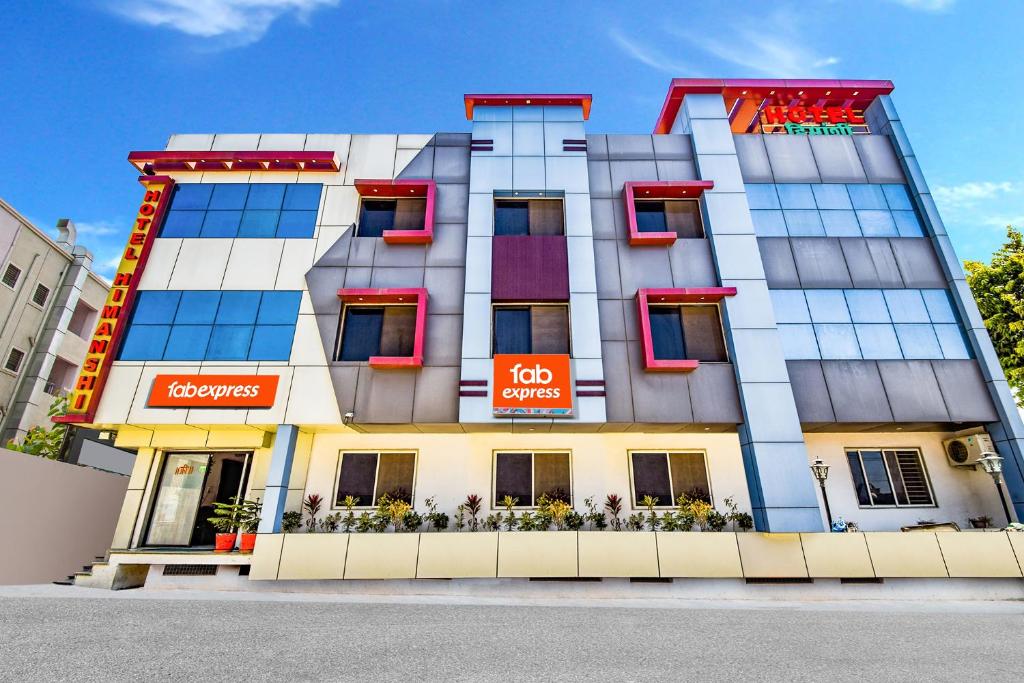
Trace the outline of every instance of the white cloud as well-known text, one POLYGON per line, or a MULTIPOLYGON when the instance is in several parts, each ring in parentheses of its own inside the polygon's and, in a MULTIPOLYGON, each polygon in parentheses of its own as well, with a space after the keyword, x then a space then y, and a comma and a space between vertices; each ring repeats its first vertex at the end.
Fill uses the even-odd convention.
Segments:
POLYGON ((684 62, 666 54, 660 50, 647 44, 642 44, 623 34, 620 29, 614 27, 609 30, 609 37, 631 58, 641 63, 674 76, 689 75, 696 75, 693 68, 684 62))
POLYGON ((989 181, 971 181, 959 185, 947 186, 939 186, 933 189, 932 193, 937 203, 952 209, 970 206, 980 201, 993 200, 1005 195, 1016 194, 1022 190, 1022 184, 1008 181, 995 182, 989 181))
POLYGON ((901 5, 909 9, 927 12, 942 12, 952 8, 957 0, 890 0, 890 2, 901 5))
POLYGON ((126 235, 130 227, 128 224, 101 220, 97 221, 82 222, 74 221, 76 232, 78 236, 84 236, 95 237, 122 234, 126 235))
POLYGON ((229 46, 241 46, 259 41, 275 21, 285 15, 294 15, 299 21, 306 21, 313 11, 320 8, 336 6, 340 0, 150 0, 144 3, 133 0, 108 0, 108 6, 114 12, 134 22, 155 27, 168 27, 190 36, 201 38, 220 38, 229 46))

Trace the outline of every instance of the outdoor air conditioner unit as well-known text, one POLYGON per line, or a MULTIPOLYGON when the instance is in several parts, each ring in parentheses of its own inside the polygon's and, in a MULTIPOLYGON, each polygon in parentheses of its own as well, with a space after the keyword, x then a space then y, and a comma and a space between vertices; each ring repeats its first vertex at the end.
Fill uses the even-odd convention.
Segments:
POLYGON ((974 466, 976 461, 985 454, 996 452, 992 439, 984 430, 972 430, 974 433, 962 433, 954 438, 942 441, 949 465, 955 467, 961 467, 974 466))

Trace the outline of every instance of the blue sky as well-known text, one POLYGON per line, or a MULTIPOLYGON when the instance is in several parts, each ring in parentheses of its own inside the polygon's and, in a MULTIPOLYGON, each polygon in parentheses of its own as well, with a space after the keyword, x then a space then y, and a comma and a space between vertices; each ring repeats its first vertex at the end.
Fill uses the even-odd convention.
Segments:
POLYGON ((0 60, 0 144, 5 162, 0 170, 0 195, 40 227, 48 230, 61 215, 75 219, 82 241, 96 253, 98 270, 110 273, 141 195, 134 171, 124 159, 130 150, 161 148, 174 132, 427 132, 468 130, 460 97, 467 92, 591 92, 595 97, 589 132, 650 132, 672 77, 807 77, 890 78, 897 84, 894 98, 961 257, 985 259, 1001 243, 1006 223, 1024 224, 1024 178, 1021 173, 1024 54, 1018 29, 1024 19, 1024 3, 951 0, 866 0, 856 3, 823 0, 815 4, 696 2, 559 2, 473 3, 438 0, 374 3, 345 0, 11 0, 5 10, 5 43, 0 60))

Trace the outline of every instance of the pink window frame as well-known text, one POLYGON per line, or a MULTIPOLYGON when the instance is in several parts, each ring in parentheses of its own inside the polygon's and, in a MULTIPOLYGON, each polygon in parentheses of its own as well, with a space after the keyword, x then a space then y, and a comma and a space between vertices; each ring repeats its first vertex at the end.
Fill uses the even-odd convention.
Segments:
POLYGON ((665 246, 673 244, 677 238, 676 232, 642 232, 638 231, 635 202, 636 198, 645 199, 699 199, 703 192, 714 187, 714 182, 709 180, 699 180, 697 181, 631 181, 624 183, 623 190, 624 202, 626 206, 629 232, 629 242, 631 246, 665 246))
POLYGON ((649 372, 691 372, 699 367, 700 361, 689 359, 658 359, 654 357, 653 341, 649 313, 650 304, 707 304, 720 302, 723 298, 736 295, 737 291, 735 287, 712 287, 710 288, 691 288, 673 289, 655 288, 638 290, 636 296, 641 333, 644 369, 649 372))
POLYGON ((384 230, 382 236, 386 244, 425 244, 432 243, 434 228, 434 218, 436 195, 436 182, 428 179, 358 179, 353 183, 360 196, 384 199, 398 199, 423 196, 426 200, 423 230, 384 230))
MULTIPOLYGON (((338 296, 343 304, 374 305, 416 304, 416 316, 413 355, 409 356, 371 356, 368 361, 370 367, 382 369, 420 368, 423 364, 428 293, 426 288, 389 289, 361 289, 338 289, 338 296)), ((344 306, 341 313, 344 317, 344 306)))

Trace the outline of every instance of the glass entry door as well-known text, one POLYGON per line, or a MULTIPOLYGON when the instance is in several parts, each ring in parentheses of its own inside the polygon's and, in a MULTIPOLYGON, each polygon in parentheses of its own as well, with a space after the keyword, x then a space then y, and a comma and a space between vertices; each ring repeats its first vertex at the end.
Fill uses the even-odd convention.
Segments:
POLYGON ((168 453, 166 457, 158 490, 144 544, 148 546, 213 546, 215 531, 206 519, 214 513, 214 502, 229 503, 232 497, 243 495, 248 473, 249 453, 168 453))

